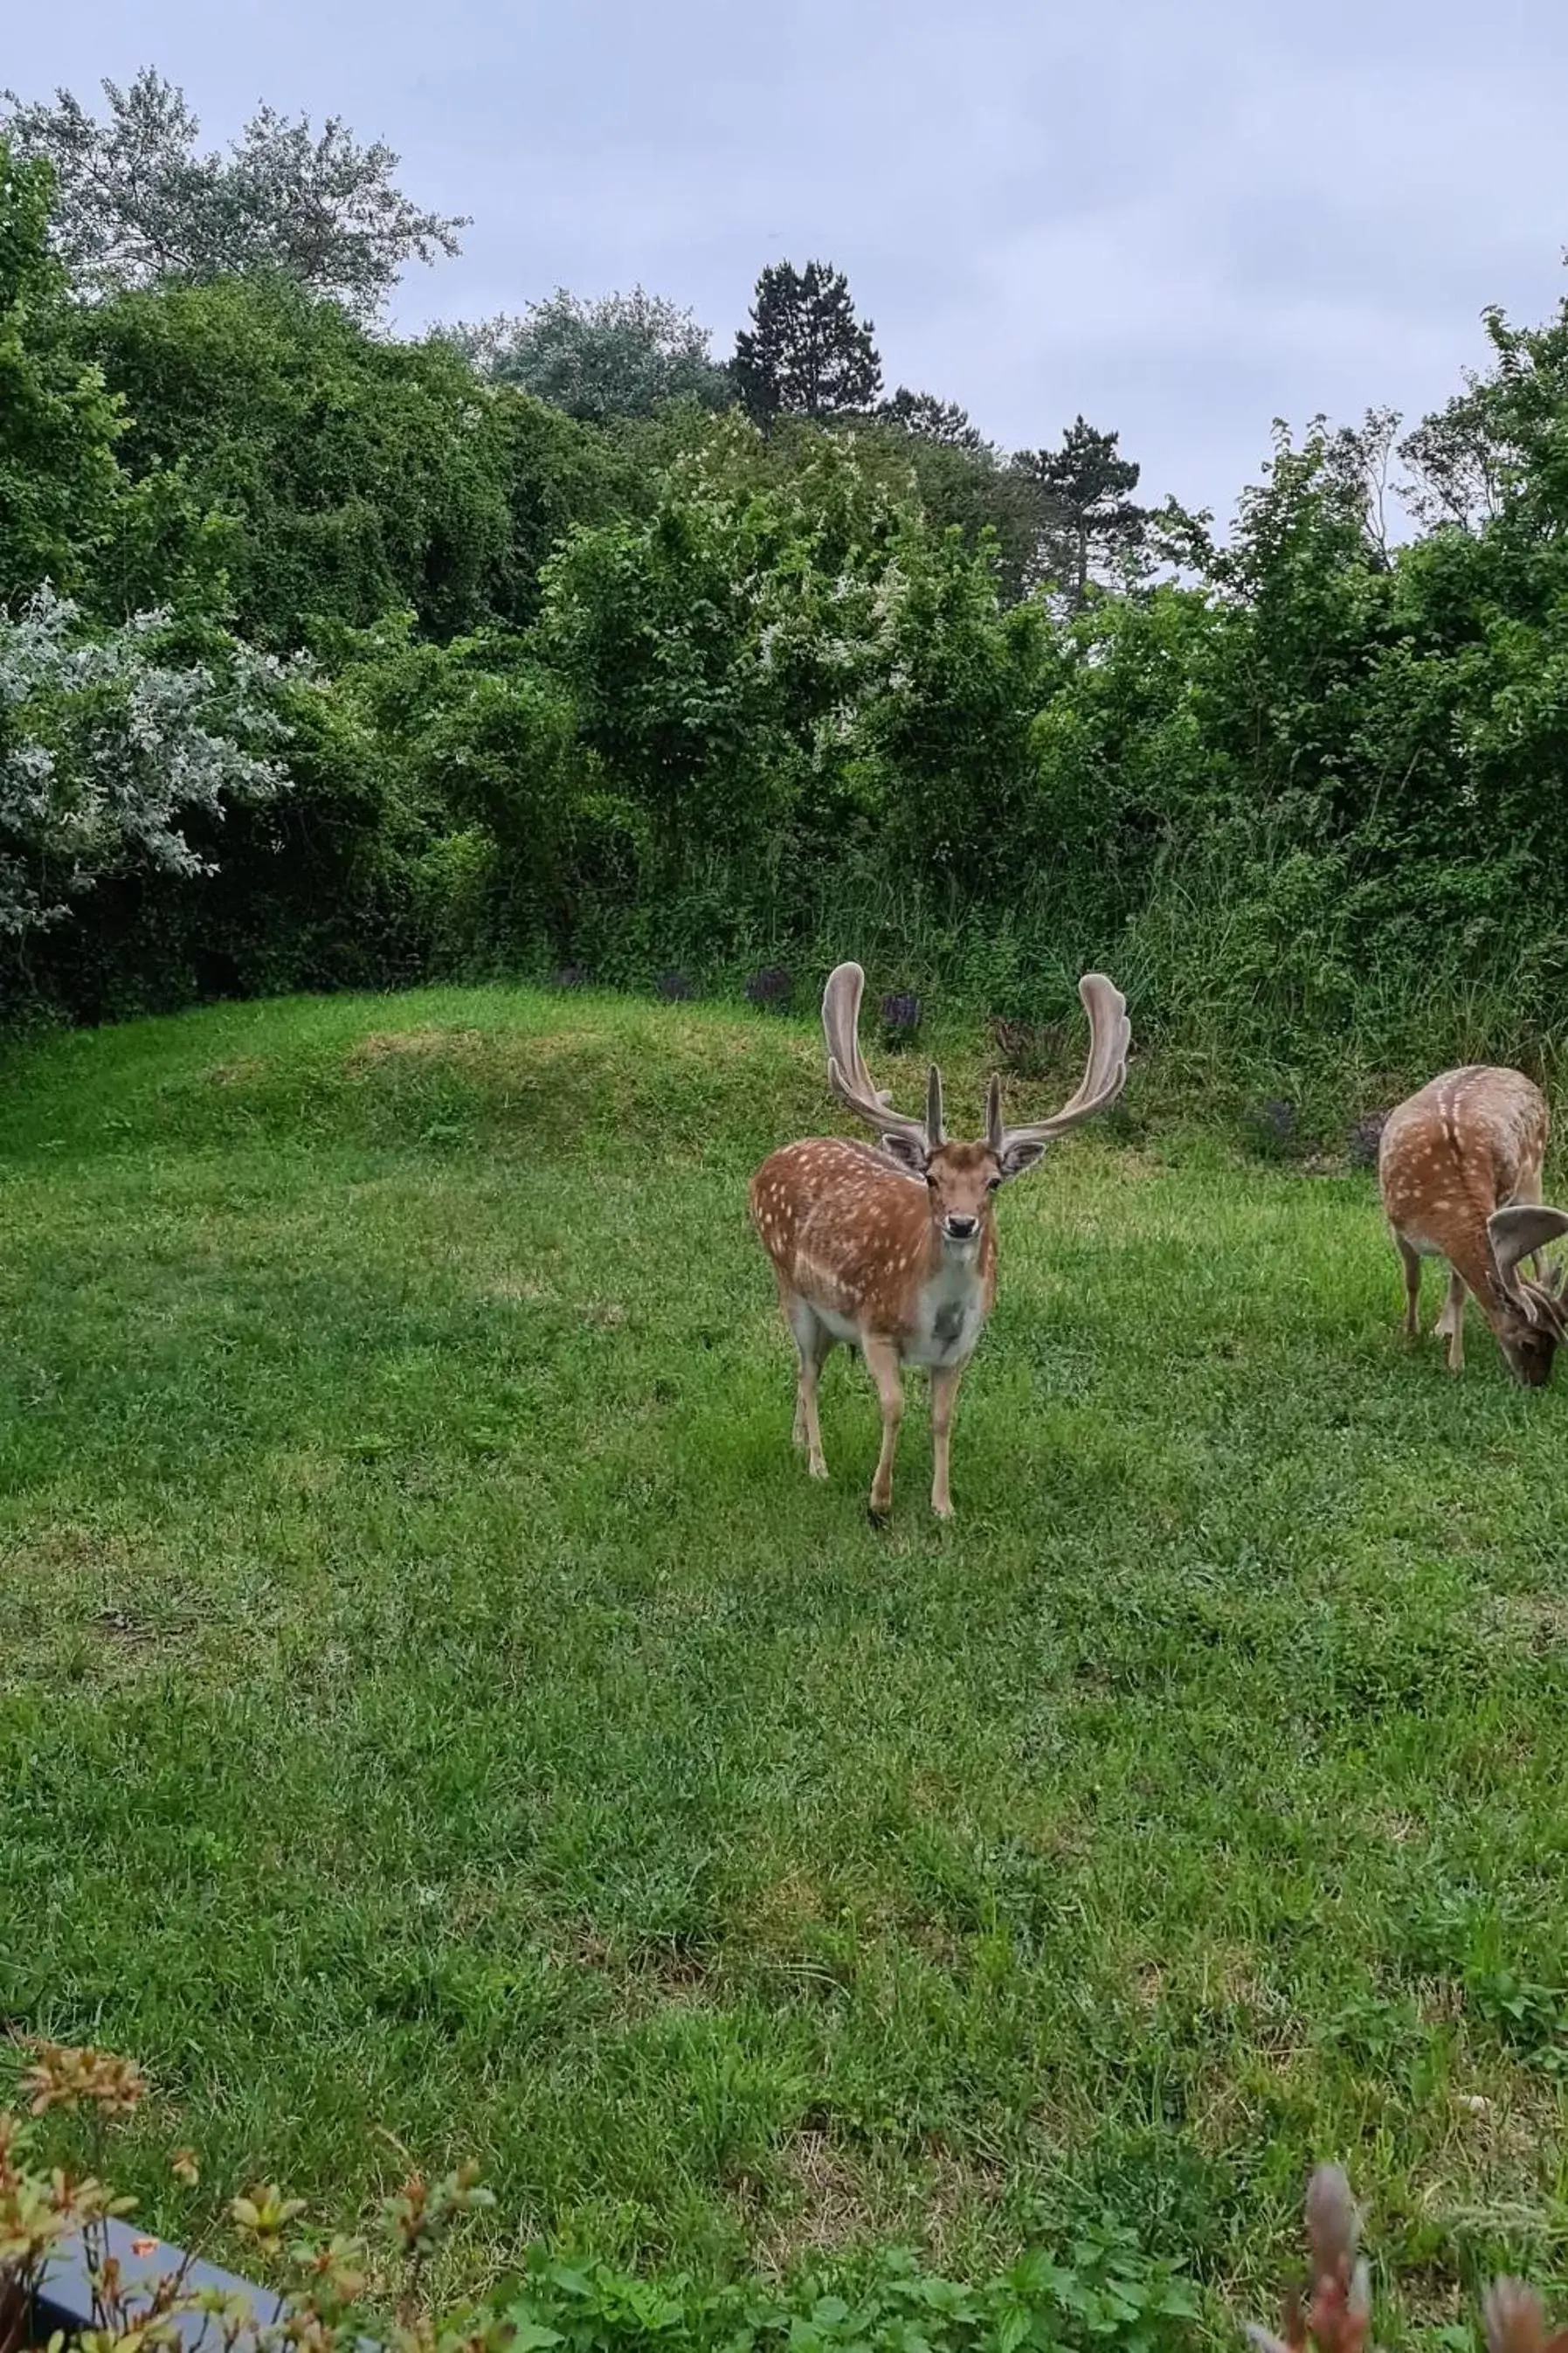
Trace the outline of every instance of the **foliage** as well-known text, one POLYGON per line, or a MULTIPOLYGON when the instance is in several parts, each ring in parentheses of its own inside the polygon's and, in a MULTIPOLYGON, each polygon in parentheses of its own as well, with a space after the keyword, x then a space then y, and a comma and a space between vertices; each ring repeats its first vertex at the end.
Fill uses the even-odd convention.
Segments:
MULTIPOLYGON (((373 2353, 600 2353, 652 2340, 682 2353, 763 2353, 774 2347, 798 2353, 983 2353, 993 2347, 1081 2353, 1101 2347, 1148 2353, 1185 2344, 1201 2308, 1181 2264, 1148 2257, 1133 2232, 1107 2221, 1081 2229, 1070 2251, 1028 2253, 1000 2275, 971 2287, 924 2270, 907 2251, 889 2250, 855 2277, 835 2284, 807 2272, 778 2288, 750 2281, 703 2288, 686 2277, 643 2281, 599 2261, 565 2260, 543 2245, 529 2249, 522 2274, 478 2301, 433 2313, 426 2284, 429 2267, 465 2221, 497 2203, 471 2158, 432 2183, 415 2168, 380 2207, 375 2240, 313 2231, 305 2201, 265 2182, 230 2199, 226 2217, 256 2263, 288 2274, 276 2319, 258 2320, 247 2292, 200 2287, 190 2254, 144 2285, 125 2281, 110 2229, 135 2203, 37 2161, 32 2126, 16 2113, 0 2110, 0 2347, 14 2353, 53 2255, 69 2241, 81 2250, 93 2299, 89 2329, 63 2347, 136 2344, 174 2353, 190 2321, 217 2328, 226 2343, 251 2333, 262 2353, 353 2344, 373 2353), (372 2284, 379 2258, 395 2265, 395 2283, 377 2284, 384 2310, 374 2311, 372 2284)), ((1249 2323, 1245 2335, 1258 2353, 1365 2353, 1372 2310, 1371 2266, 1359 2252, 1361 2221, 1342 2168, 1319 2165, 1307 2189, 1308 2295, 1288 2295, 1282 2335, 1249 2323)), ((33 2117, 86 2108, 98 2131, 136 2115, 150 2087, 135 2064, 106 2052, 42 2042, 21 2084, 33 2117)), ((1540 2295, 1519 2279, 1493 2280, 1481 2302, 1488 2353, 1557 2353, 1540 2295)), ((202 2179, 195 2150, 175 2150, 170 2174, 190 2190, 202 2179)))
POLYGON ((579 740, 577 710, 555 672, 542 663, 526 638, 490 633, 433 647, 384 629, 358 648, 342 674, 342 688, 376 743, 395 754, 411 804, 423 811, 427 840, 479 839, 490 844, 500 888, 479 907, 470 952, 485 944, 489 924, 496 926, 495 944, 514 954, 538 942, 571 940, 574 891, 592 870, 595 845, 628 820, 603 789, 592 754, 579 740))
POLYGON ((53 185, 46 164, 18 161, 0 140, 0 608, 50 585, 120 618, 139 604, 210 578, 212 543, 176 470, 163 471, 134 486, 119 460, 125 419, 100 371, 73 349, 65 275, 47 249, 47 226, 53 185))
MULTIPOLYGON (((522 2274, 482 2301, 431 2311, 428 2270, 465 2221, 497 2203, 471 2158, 432 2183, 416 2169, 381 2203, 374 2237, 324 2236, 306 2221, 307 2202, 265 2182, 230 2199, 226 2217, 253 2266, 286 2274, 278 2318, 258 2322, 244 2293, 199 2286, 189 2254, 144 2286, 125 2280, 108 2227, 135 2204, 38 2161, 29 2124, 0 2109, 0 2347, 13 2353, 53 2253, 73 2241, 84 2255, 94 2306, 89 2330, 55 2342, 88 2353, 127 2344, 175 2353, 189 2321, 214 2326, 226 2343, 250 2333, 261 2353, 353 2346, 378 2353, 535 2353, 658 2343, 712 2353, 830 2353, 835 2347, 877 2353, 975 2353, 995 2345, 1079 2353, 1102 2346, 1148 2353, 1180 2345, 1198 2306, 1179 2265, 1147 2258, 1131 2232, 1106 2226, 1083 2233, 1065 2262, 1034 2253, 975 2288, 923 2271, 909 2253, 890 2251, 841 2294, 810 2274, 781 2290, 752 2282, 705 2288, 680 2275, 663 2284, 620 2274, 604 2262, 568 2262, 543 2246, 530 2249, 522 2274), (390 2258, 395 2272, 375 2311, 371 2282, 390 2258)), ((99 2129, 134 2115, 148 2089, 139 2069, 110 2054, 44 2042, 24 2082, 33 2116, 86 2105, 99 2129)), ((170 2172, 190 2189, 202 2179, 195 2151, 175 2151, 170 2172)))
POLYGON ((1047 529, 1036 560, 1039 575, 1065 589, 1074 609, 1080 609, 1098 566, 1109 569, 1114 580, 1124 581, 1142 549, 1149 517, 1129 497, 1140 480, 1141 468, 1120 456, 1118 434, 1099 431, 1079 416, 1063 436, 1060 448, 1017 454, 1013 462, 1040 490, 1047 529))
POLYGON ((467 223, 423 211, 398 189, 393 177, 399 158, 381 142, 364 148, 335 116, 313 134, 308 116, 290 119, 263 105, 224 154, 197 152, 200 125, 181 90, 148 68, 124 89, 106 79, 107 118, 96 119, 66 90, 53 100, 26 102, 7 90, 0 126, 20 157, 47 161, 58 186, 53 226, 55 245, 79 289, 97 296, 146 288, 166 280, 201 281, 240 271, 280 272, 366 321, 379 313, 406 261, 458 253, 457 231, 467 223))
MULTIPOLYGON (((1041 493, 1031 478, 985 445, 971 448, 963 438, 949 439, 896 423, 884 406, 868 419, 854 421, 855 440, 862 466, 883 480, 890 492, 918 501, 931 529, 938 533, 956 528, 972 552, 984 554, 994 571, 998 596, 1004 607, 1017 603, 1034 591, 1045 521, 1041 493)), ((775 429, 769 447, 805 438, 798 427, 793 437, 775 429)))
POLYGON ((125 401, 132 420, 121 442, 123 462, 138 480, 156 479, 177 462, 203 501, 229 522, 225 553, 235 621, 241 632, 281 651, 293 651, 330 620, 363 628, 406 605, 444 633, 475 626, 514 593, 514 446, 498 398, 481 392, 458 355, 439 346, 385 343, 285 280, 229 279, 212 285, 127 295, 82 313, 76 337, 125 401))
MULTIPOLYGON (((1138 1030, 1246 1103, 1290 1102, 1338 1136, 1405 1078, 1478 1054, 1545 1066, 1567 1044, 1568 934, 1551 881, 1568 786, 1564 443, 1568 311, 1532 329, 1491 317, 1492 364, 1433 418, 1284 428, 1223 536, 1203 517, 1135 502, 1139 471, 1114 435, 1078 418, 1057 447, 1005 459, 948 402, 902 387, 884 401, 871 332, 826 264, 765 271, 737 364, 753 418, 703 404, 726 397, 690 316, 642 292, 590 304, 561 292, 520 321, 407 344, 380 337, 276 269, 76 301, 47 242, 48 174, 28 164, 0 174, 0 594, 68 593, 96 628, 157 606, 196 638, 218 622, 250 646, 316 658, 314 681, 289 688, 289 796, 224 821, 220 870, 199 885, 143 864, 98 883, 91 930, 58 922, 30 953, 36 992, 78 1016, 208 993, 568 965, 647 987, 673 968, 707 992, 868 944, 925 998, 1037 1029, 1073 966, 1092 961, 1126 977, 1138 1030)), ((189 839, 210 865, 217 833, 197 812, 189 839)))
POLYGON ((881 387, 881 362, 873 343, 874 323, 858 320, 845 275, 829 263, 813 260, 799 271, 788 261, 767 266, 757 280, 749 328, 738 335, 731 371, 746 413, 764 429, 780 417, 804 417, 816 421, 870 410, 881 387))
POLYGON ((276 660, 231 641, 214 646, 215 660, 181 660, 163 611, 138 616, 117 630, 94 637, 82 633, 77 608, 42 589, 14 619, 0 617, 0 939, 10 942, 64 915, 68 903, 132 862, 191 878, 210 870, 189 837, 194 814, 216 821, 233 803, 268 801, 287 786, 276 754, 289 733, 276 705, 285 674, 276 660))
POLYGON ((928 393, 916 393, 900 385, 892 396, 879 403, 875 412, 878 418, 910 434, 942 444, 977 453, 986 447, 977 428, 973 426, 965 411, 955 402, 942 400, 928 393))
POLYGON ((513 385, 572 416, 601 424, 618 418, 649 417, 667 401, 689 400, 709 410, 727 406, 733 395, 729 375, 710 356, 710 336, 687 309, 638 289, 585 302, 562 288, 550 299, 529 305, 524 315, 440 331, 492 382, 513 385))

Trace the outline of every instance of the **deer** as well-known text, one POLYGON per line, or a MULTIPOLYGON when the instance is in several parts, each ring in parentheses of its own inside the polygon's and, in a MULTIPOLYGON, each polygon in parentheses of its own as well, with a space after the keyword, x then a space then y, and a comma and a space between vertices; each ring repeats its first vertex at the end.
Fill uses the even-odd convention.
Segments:
POLYGON ((1379 1144, 1379 1186, 1384 1209, 1404 1266, 1406 1301, 1405 1331, 1411 1339, 1419 1336, 1422 1263, 1429 1256, 1447 1261, 1447 1291, 1434 1335, 1447 1338, 1447 1368, 1457 1375, 1464 1366, 1464 1320, 1468 1295, 1474 1294, 1514 1377, 1525 1387, 1542 1387, 1551 1379, 1556 1350, 1568 1333, 1563 1265, 1542 1265, 1543 1246, 1568 1232, 1568 1212, 1542 1202, 1542 1172, 1549 1134, 1549 1110, 1540 1089, 1518 1070, 1473 1064, 1443 1073, 1390 1113, 1379 1144), (1520 1271, 1525 1259, 1531 1260, 1532 1275, 1520 1271))
POLYGON ((889 1518, 906 1366, 924 1367, 931 1377, 933 1438, 932 1511, 944 1522, 952 1517, 949 1444, 959 1385, 994 1305, 998 1274, 994 1199, 1003 1184, 1036 1166, 1051 1141, 1112 1103, 1125 1085, 1131 1031, 1122 994, 1101 973, 1085 975, 1079 987, 1091 1032, 1087 1067, 1078 1090, 1052 1118, 1026 1127, 1004 1126, 1000 1076, 988 1082, 984 1141, 951 1141, 945 1133, 942 1081, 935 1063, 929 1070, 923 1118, 899 1114, 868 1072, 858 1035, 864 971, 854 962, 838 965, 826 983, 821 1009, 832 1094, 871 1131, 876 1142, 822 1136, 787 1145, 764 1161, 749 1187, 750 1215, 776 1274, 781 1308, 796 1345, 798 1370, 794 1442, 805 1451, 810 1477, 826 1479, 817 1405, 822 1366, 837 1343, 858 1350, 879 1394, 882 1440, 868 1501, 874 1525, 889 1518))

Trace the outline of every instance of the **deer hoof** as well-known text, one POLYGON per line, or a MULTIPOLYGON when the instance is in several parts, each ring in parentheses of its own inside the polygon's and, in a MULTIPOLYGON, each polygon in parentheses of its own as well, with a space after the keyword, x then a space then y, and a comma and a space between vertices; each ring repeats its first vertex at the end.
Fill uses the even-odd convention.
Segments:
POLYGON ((818 1459, 808 1463, 808 1474, 814 1481, 826 1482, 829 1475, 825 1461, 818 1459))
POLYGON ((879 1530, 885 1530, 890 1524, 890 1505, 880 1505, 873 1502, 868 1506, 868 1516, 871 1525, 879 1530))

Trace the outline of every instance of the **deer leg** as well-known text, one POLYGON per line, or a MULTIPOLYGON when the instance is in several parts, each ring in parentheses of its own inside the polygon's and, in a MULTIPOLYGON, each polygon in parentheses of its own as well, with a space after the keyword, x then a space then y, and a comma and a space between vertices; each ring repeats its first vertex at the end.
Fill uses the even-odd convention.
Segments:
POLYGON ((1445 1304, 1434 1331, 1437 1336, 1445 1336, 1448 1339, 1447 1366, 1451 1373, 1462 1372, 1464 1365, 1463 1324, 1467 1295, 1467 1286, 1458 1272, 1450 1269, 1445 1304))
POLYGON ((862 1355, 877 1386, 881 1407, 882 1423, 881 1445, 869 1498, 869 1512, 874 1522, 883 1522, 890 1511, 893 1463, 904 1406, 903 1388, 898 1349, 889 1342, 863 1335, 862 1355))
POLYGON ((833 1336, 805 1299, 795 1293, 784 1309, 796 1344, 798 1358, 797 1394, 793 1438, 795 1445, 807 1450, 809 1476, 823 1481, 828 1476, 822 1448, 818 1411, 818 1388, 822 1366, 834 1344, 833 1336))
POLYGON ((933 1482, 931 1497, 932 1512, 944 1520, 953 1516, 949 1484, 950 1447, 952 1422, 963 1367, 932 1368, 931 1380, 933 1449, 933 1482))
POLYGON ((1414 1338, 1419 1335, 1419 1311, 1421 1279, 1421 1261, 1419 1253, 1414 1250, 1397 1234, 1395 1239, 1404 1267, 1406 1305, 1404 1329, 1407 1335, 1414 1338))

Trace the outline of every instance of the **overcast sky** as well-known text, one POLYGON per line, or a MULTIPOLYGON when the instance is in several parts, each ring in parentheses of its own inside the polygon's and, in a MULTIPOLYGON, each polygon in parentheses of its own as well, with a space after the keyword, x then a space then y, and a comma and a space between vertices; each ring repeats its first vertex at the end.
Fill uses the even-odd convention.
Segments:
POLYGON ((1493 301, 1521 320, 1542 319, 1568 289, 1567 6, 1551 0, 1321 0, 1312 7, 1273 0, 780 0, 772 8, 691 0, 12 0, 0 48, 0 79, 30 98, 63 83, 84 100, 150 62, 185 89, 213 144, 226 140, 258 100, 344 119, 398 149, 406 190, 436 209, 474 216, 461 260, 409 273, 397 309, 402 325, 512 310, 562 284, 589 296, 639 282, 693 308, 726 353, 764 261, 825 257, 846 269, 861 311, 873 317, 887 378, 960 400, 987 434, 1011 448, 1051 441, 1079 409, 1143 464, 1145 490, 1228 511, 1266 450, 1271 417, 1350 418, 1384 401, 1414 414, 1440 402, 1485 351, 1479 313, 1493 301))

